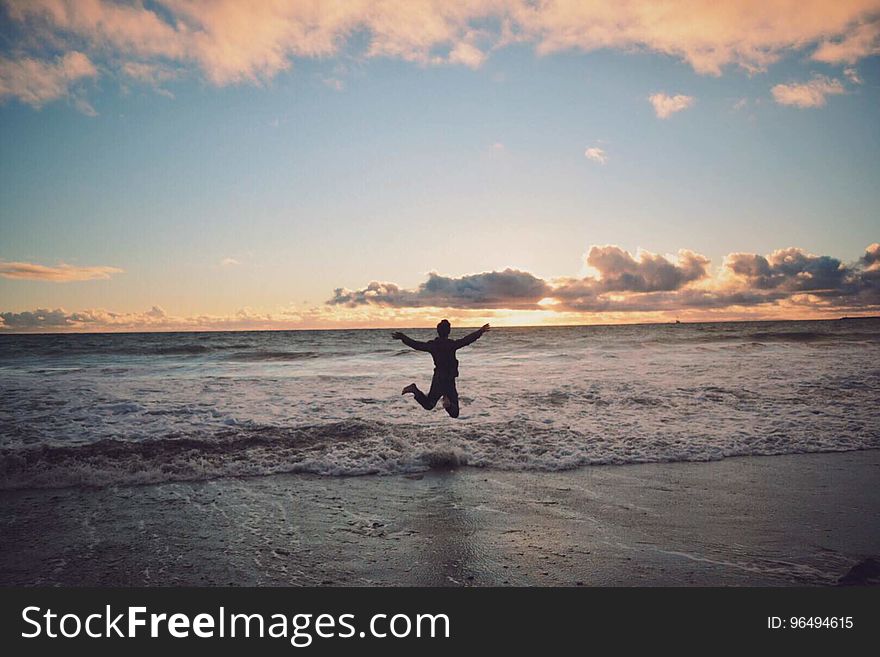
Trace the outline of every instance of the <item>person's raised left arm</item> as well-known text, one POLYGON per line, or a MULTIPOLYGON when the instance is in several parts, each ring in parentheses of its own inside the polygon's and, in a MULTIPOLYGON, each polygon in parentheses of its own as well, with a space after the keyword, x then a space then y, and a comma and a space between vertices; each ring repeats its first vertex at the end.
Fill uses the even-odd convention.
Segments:
POLYGON ((454 341, 457 349, 469 345, 478 339, 486 332, 490 330, 490 324, 485 324, 479 329, 460 339, 454 341))

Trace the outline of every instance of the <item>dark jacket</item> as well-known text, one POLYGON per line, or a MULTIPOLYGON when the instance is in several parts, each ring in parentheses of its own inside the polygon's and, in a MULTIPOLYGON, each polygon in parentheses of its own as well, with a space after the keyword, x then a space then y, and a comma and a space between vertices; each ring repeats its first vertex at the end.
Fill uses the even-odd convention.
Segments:
POLYGON ((435 376, 448 379, 458 377, 458 362, 455 355, 456 350, 474 342, 483 334, 482 330, 478 330, 460 339, 454 340, 448 338, 438 337, 426 342, 417 341, 406 336, 402 338, 403 343, 414 349, 431 353, 435 367, 435 376))

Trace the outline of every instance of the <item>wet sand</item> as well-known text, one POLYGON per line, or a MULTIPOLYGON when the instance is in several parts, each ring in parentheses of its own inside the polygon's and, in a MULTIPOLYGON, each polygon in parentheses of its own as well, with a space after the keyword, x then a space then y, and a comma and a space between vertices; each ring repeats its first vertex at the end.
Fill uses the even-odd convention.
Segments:
POLYGON ((490 471, 466 468, 414 476, 330 478, 302 474, 114 488, 7 491, 0 493, 0 585, 126 586, 133 585, 331 585, 525 586, 568 585, 826 585, 836 583, 853 565, 880 552, 880 450, 857 452, 733 458, 715 462, 599 466, 558 473, 490 471))

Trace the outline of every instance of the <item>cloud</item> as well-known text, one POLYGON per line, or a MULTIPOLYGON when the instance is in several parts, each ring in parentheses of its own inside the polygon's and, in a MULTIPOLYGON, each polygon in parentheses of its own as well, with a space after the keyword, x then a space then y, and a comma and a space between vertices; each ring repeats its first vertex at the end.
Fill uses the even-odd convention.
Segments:
POLYGON ((559 304, 558 309, 582 311, 586 310, 641 309, 663 295, 652 294, 678 291, 689 284, 707 278, 709 260, 703 256, 688 250, 681 250, 677 257, 664 256, 640 250, 635 257, 625 250, 613 245, 590 247, 586 259, 586 264, 596 272, 596 276, 588 276, 581 279, 560 279, 556 281, 550 294, 559 304))
POLYGON ((523 322, 575 323, 589 321, 657 321, 679 317, 698 320, 758 318, 811 318, 880 313, 880 243, 872 243, 857 260, 849 264, 831 256, 811 254, 794 246, 766 254, 730 253, 714 273, 706 256, 684 249, 673 256, 655 254, 641 250, 634 255, 615 245, 593 246, 587 251, 586 262, 595 273, 584 277, 546 280, 515 268, 450 278, 432 272, 424 283, 412 290, 390 283, 374 282, 359 290, 336 289, 334 296, 320 307, 289 307, 266 312, 243 308, 229 315, 173 316, 157 305, 144 312, 117 312, 104 309, 69 311, 60 308, 0 312, 0 332, 233 330, 399 326, 423 326, 434 323, 438 308, 455 324, 476 326, 486 321, 523 322))
POLYGON ((660 291, 641 294, 621 295, 597 294, 588 286, 581 289, 578 294, 565 295, 553 309, 561 312, 590 313, 613 313, 622 314, 664 312, 678 313, 682 311, 703 310, 747 309, 774 303, 782 299, 782 295, 758 294, 747 291, 734 291, 687 289, 676 291, 660 291))
POLYGON ((160 65, 134 61, 124 62, 121 68, 122 72, 127 76, 137 81, 152 85, 157 85, 168 81, 176 77, 176 72, 166 67, 160 65))
POLYGON ((412 291, 391 283, 374 282, 359 290, 337 289, 327 304, 331 306, 412 308, 540 310, 556 313, 630 313, 744 309, 763 307, 784 311, 796 306, 802 310, 843 311, 880 310, 880 244, 872 244, 858 261, 848 266, 832 256, 814 255, 795 247, 778 250, 768 254, 732 253, 725 258, 718 272, 712 274, 709 258, 684 248, 672 257, 641 250, 634 255, 615 245, 593 246, 587 251, 586 264, 596 273, 585 277, 544 280, 524 271, 509 269, 453 278, 430 274, 427 281, 412 291))
POLYGON ((37 280, 57 282, 88 281, 87 280, 109 279, 113 274, 122 273, 122 269, 106 266, 79 266, 60 264, 54 267, 25 262, 10 262, 0 261, 0 277, 17 280, 37 280))
POLYGON ((843 73, 849 82, 854 85, 860 85, 864 83, 858 72, 854 67, 848 67, 843 69, 843 73))
POLYGON ((775 251, 766 257, 754 254, 734 253, 727 256, 723 266, 735 276, 741 277, 749 287, 757 289, 779 289, 790 291, 839 290, 851 271, 839 260, 829 256, 818 256, 810 254, 798 248, 792 247, 775 251))
POLYGON ((0 313, 5 328, 19 331, 72 329, 87 330, 118 326, 141 327, 149 327, 161 325, 167 318, 165 311, 154 305, 150 310, 142 313, 118 313, 102 310, 88 310, 77 312, 68 312, 62 309, 39 309, 32 311, 0 313))
POLYGON ((860 262, 867 270, 872 271, 880 270, 880 243, 874 243, 868 246, 863 256, 861 257, 860 262))
POLYGON ((602 148, 598 147, 590 147, 585 150, 585 157, 598 163, 604 165, 607 161, 607 154, 602 148))
POLYGON ((687 109, 693 105, 695 101, 694 97, 680 94, 674 96, 670 96, 662 92, 653 94, 648 99, 653 107, 657 117, 663 119, 669 118, 672 114, 687 109))
POLYGON ((642 250, 635 258, 626 251, 616 246, 594 246, 588 251, 587 264, 598 271, 604 290, 621 290, 642 292, 677 289, 687 283, 706 277, 709 260, 703 256, 688 250, 681 250, 676 260, 642 250))
POLYGON ((21 312, 17 313, 9 312, 0 313, 0 317, 3 321, 3 328, 15 330, 24 330, 41 328, 52 329, 62 328, 69 326, 72 321, 72 316, 61 309, 50 310, 48 309, 37 309, 39 310, 21 312))
MULTIPOLYGON (((69 95, 71 86, 79 80, 96 77, 98 72, 91 60, 81 52, 74 51, 53 60, 40 60, 28 57, 16 59, 0 58, 0 102, 10 98, 15 98, 37 109, 49 102, 69 95)), ((92 107, 87 104, 79 106, 79 109, 92 107)))
POLYGON ((485 59, 485 54, 481 50, 469 43, 457 43, 449 53, 448 60, 449 64, 461 64, 474 69, 479 68, 483 63, 485 59))
POLYGON ((102 49, 133 56, 175 59, 184 56, 186 48, 183 37, 186 27, 174 21, 165 21, 158 12, 144 7, 142 3, 126 4, 102 0, 4 0, 9 18, 25 27, 29 34, 44 38, 48 36, 57 44, 65 39, 80 40, 96 50, 102 49))
POLYGON ((516 2, 512 11, 515 29, 521 33, 520 40, 534 41, 541 53, 573 49, 588 51, 611 48, 627 51, 654 51, 686 61, 699 73, 719 75, 725 66, 735 65, 751 72, 762 71, 788 51, 797 51, 821 41, 823 45, 815 56, 829 58, 827 42, 833 40, 841 42, 839 49, 850 57, 864 57, 872 51, 862 43, 878 29, 878 4, 876 0, 846 0, 830 3, 823 0, 810 0, 794 3, 783 0, 743 0, 734 4, 704 0, 659 3, 651 0, 622 3, 591 3, 561 0, 536 3, 516 2))
POLYGON ((237 266, 241 264, 239 260, 231 257, 227 257, 220 260, 220 265, 224 267, 228 267, 237 266))
POLYGON ((840 64, 845 63, 851 65, 868 56, 880 54, 880 22, 877 18, 878 7, 874 6, 874 20, 860 23, 833 39, 822 42, 811 57, 815 60, 831 64, 840 64))
POLYGON ((174 99, 173 93, 164 88, 162 85, 175 79, 180 76, 180 71, 169 67, 163 64, 156 64, 137 61, 128 61, 123 63, 120 69, 122 75, 128 79, 140 84, 146 85, 152 88, 156 93, 174 99))
POLYGON ((189 0, 160 0, 154 8, 138 3, 131 6, 103 0, 5 0, 10 18, 33 31, 60 40, 85 42, 91 47, 138 57, 195 64, 212 84, 221 85, 245 82, 262 83, 291 67, 295 58, 329 57, 337 54, 351 41, 367 35, 367 57, 391 57, 424 64, 450 63, 478 68, 486 55, 475 44, 482 34, 474 25, 491 17, 503 3, 487 2, 446 3, 433 0, 325 2, 271 1, 245 4, 235 0, 200 2, 189 0))
POLYGON ((820 107, 826 105, 826 96, 831 95, 845 94, 845 88, 839 80, 816 74, 810 81, 802 83, 776 84, 771 90, 774 100, 778 103, 784 105, 790 105, 802 108, 820 107))
MULTIPOLYGON (((227 315, 206 315, 174 316, 157 305, 144 312, 119 312, 103 309, 90 309, 79 311, 68 311, 62 308, 29 310, 21 312, 0 312, 0 331, 17 333, 38 332, 113 332, 136 331, 210 331, 314 328, 395 326, 412 326, 423 320, 412 309, 396 308, 379 309, 362 307, 354 309, 322 307, 300 309, 282 308, 267 312, 256 311, 250 308, 243 308, 227 315)), ((471 311, 452 311, 448 314, 451 319, 460 319, 468 325, 477 325, 471 311)))
POLYGON ((39 309, 31 311, 0 313, 1 328, 11 331, 23 332, 34 331, 84 331, 151 330, 249 328, 255 328, 271 324, 290 317, 286 314, 262 314, 254 313, 248 309, 242 309, 230 316, 199 316, 182 318, 169 315, 164 309, 155 305, 145 312, 115 312, 102 309, 92 309, 75 312, 69 312, 63 309, 39 309))
POLYGON ((372 282, 360 290, 337 289, 327 304, 354 307, 360 305, 370 305, 408 307, 446 307, 491 309, 495 308, 516 309, 536 309, 539 301, 546 296, 550 288, 546 282, 527 272, 509 268, 504 270, 463 276, 458 278, 443 276, 433 272, 429 274, 427 281, 414 290, 403 289, 392 283, 372 282))
MULTIPOLYGON (((6 60, 6 69, 18 68, 16 89, 25 85, 21 67, 54 65, 28 51, 68 52, 65 58, 77 51, 111 62, 132 61, 145 65, 190 68, 214 85, 246 83, 262 85, 293 66, 297 59, 343 56, 392 58, 422 65, 456 65, 479 69, 494 50, 513 44, 528 44, 540 55, 568 50, 588 52, 606 49, 657 53, 685 61, 700 74, 720 75, 725 66, 737 66, 750 72, 762 71, 785 54, 807 51, 816 61, 850 65, 879 51, 880 5, 877 0, 806 0, 795 3, 785 0, 744 0, 733 5, 709 0, 658 3, 652 0, 619 3, 579 2, 572 0, 468 0, 456 3, 443 0, 328 0, 324 2, 269 0, 262 2, 174 0, 124 3, 107 0, 1 0, 13 29, 6 49, 16 57, 6 60)), ((11 94, 37 106, 64 94, 64 75, 61 82, 48 85, 54 92, 11 94)), ((149 73, 122 66, 101 67, 132 78, 149 73)))
POLYGON ((162 308, 154 305, 149 311, 138 313, 121 313, 98 309, 94 309, 75 312, 68 312, 63 309, 39 309, 32 311, 0 313, 5 329, 14 331, 101 330, 119 328, 158 329, 164 327, 170 318, 162 308))

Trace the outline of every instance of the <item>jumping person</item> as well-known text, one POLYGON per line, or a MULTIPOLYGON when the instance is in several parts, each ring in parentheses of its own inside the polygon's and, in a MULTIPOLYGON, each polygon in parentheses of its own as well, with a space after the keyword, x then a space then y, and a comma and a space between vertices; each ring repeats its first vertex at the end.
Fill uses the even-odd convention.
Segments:
POLYGON ((459 403, 455 380, 458 375, 458 362, 455 356, 455 351, 474 342, 490 329, 489 323, 463 338, 455 340, 449 338, 451 326, 448 320, 444 319, 436 325, 438 337, 426 342, 416 341, 400 332, 393 332, 391 337, 402 342, 413 349, 431 353, 435 367, 430 390, 426 395, 413 383, 404 388, 401 394, 412 393, 417 401, 427 410, 431 410, 442 397, 444 408, 451 417, 455 418, 459 417, 459 403))

